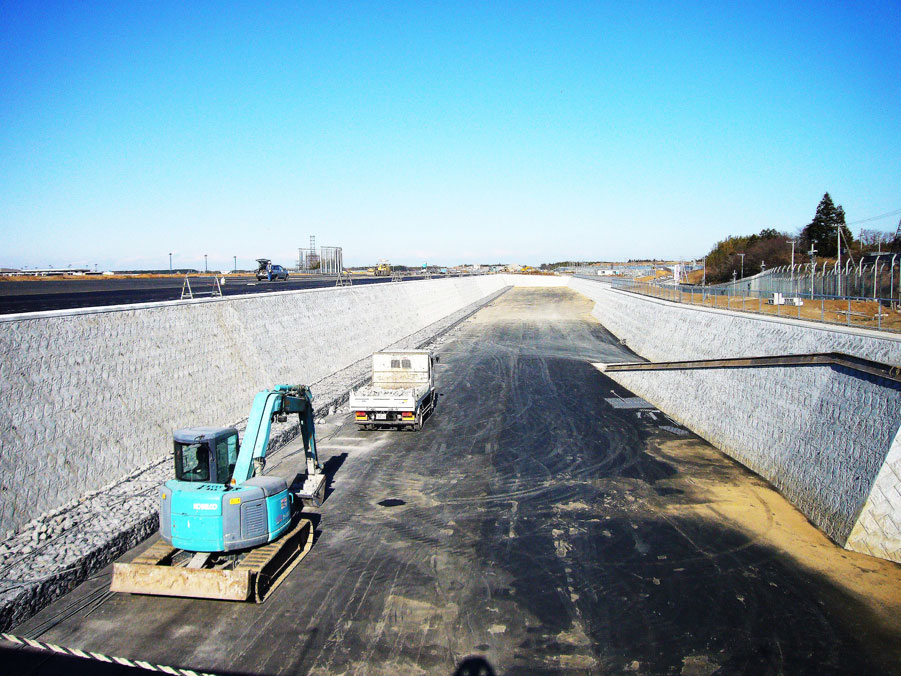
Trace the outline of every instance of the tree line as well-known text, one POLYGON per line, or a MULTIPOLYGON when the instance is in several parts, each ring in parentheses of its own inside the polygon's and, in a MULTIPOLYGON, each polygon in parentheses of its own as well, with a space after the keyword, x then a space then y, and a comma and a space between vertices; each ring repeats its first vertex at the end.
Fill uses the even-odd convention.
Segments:
POLYGON ((891 249, 895 243, 893 235, 873 230, 862 230, 860 239, 856 240, 846 224, 844 211, 841 205, 836 205, 827 191, 820 202, 812 220, 795 234, 770 228, 763 229, 760 233, 747 236, 730 236, 716 244, 706 257, 706 275, 708 283, 721 283, 741 275, 748 276, 759 273, 764 269, 791 264, 791 241, 795 241, 795 264, 809 261, 809 251, 813 248, 818 259, 835 259, 838 254, 838 232, 841 231, 841 250, 843 258, 849 254, 856 257, 869 251, 875 251, 880 246, 885 250, 891 249))

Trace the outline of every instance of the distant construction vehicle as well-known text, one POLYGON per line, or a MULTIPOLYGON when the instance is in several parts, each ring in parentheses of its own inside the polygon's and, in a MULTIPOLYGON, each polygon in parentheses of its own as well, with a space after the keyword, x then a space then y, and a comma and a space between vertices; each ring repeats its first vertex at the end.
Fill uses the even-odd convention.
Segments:
POLYGON ((392 272, 390 263, 387 260, 383 259, 378 262, 378 263, 374 270, 373 274, 376 276, 390 276, 392 272))
POLYGON ((429 351, 425 350, 375 352, 372 357, 372 383, 349 393, 349 405, 354 414, 355 423, 365 429, 374 429, 378 427, 388 427, 420 429, 424 420, 434 408, 437 396, 435 391, 432 367, 434 360, 429 351))
POLYGON ((300 517, 302 500, 318 506, 324 497, 325 476, 317 456, 311 391, 305 386, 280 385, 256 394, 241 444, 236 429, 197 427, 175 432, 173 453, 175 477, 160 488, 160 540, 130 563, 115 563, 111 590, 118 592, 262 602, 309 550, 314 539, 311 521, 300 517), (291 492, 289 479, 263 474, 273 420, 286 421, 289 413, 297 413, 306 461, 306 477, 301 491, 291 492))

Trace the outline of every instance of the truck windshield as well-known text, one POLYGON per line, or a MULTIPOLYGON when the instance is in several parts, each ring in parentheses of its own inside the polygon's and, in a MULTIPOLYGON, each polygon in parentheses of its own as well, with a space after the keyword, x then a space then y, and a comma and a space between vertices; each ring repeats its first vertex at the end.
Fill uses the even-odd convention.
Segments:
POLYGON ((179 442, 175 442, 174 454, 175 458, 175 474, 177 480, 191 482, 208 482, 210 478, 210 457, 209 446, 205 443, 184 444, 179 442))

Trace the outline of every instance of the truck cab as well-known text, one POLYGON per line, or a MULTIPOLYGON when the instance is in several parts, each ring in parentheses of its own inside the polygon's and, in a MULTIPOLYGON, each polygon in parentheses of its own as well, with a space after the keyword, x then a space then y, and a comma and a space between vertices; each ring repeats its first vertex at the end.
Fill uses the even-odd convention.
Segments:
POLYGON ((420 429, 424 420, 434 408, 436 399, 433 370, 434 359, 429 351, 425 350, 378 351, 372 355, 372 373, 371 384, 352 391, 349 397, 350 408, 354 411, 354 422, 365 430, 384 427, 420 429))

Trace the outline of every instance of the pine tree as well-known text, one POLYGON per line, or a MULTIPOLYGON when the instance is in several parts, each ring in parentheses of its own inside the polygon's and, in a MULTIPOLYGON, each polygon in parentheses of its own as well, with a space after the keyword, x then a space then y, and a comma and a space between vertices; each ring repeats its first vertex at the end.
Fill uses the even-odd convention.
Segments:
POLYGON ((812 241, 815 241, 815 247, 820 257, 835 257, 837 253, 837 229, 840 225, 843 239, 842 248, 843 252, 852 244, 853 238, 851 231, 845 224, 845 214, 841 205, 836 206, 828 192, 821 199, 817 208, 813 221, 803 228, 801 235, 802 242, 805 247, 809 247, 812 241))

